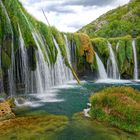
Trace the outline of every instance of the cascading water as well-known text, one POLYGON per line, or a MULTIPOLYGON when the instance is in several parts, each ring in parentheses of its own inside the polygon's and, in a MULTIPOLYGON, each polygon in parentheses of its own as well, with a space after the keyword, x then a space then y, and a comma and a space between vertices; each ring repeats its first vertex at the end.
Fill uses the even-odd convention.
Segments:
POLYGON ((118 42, 116 46, 116 51, 118 52, 119 47, 120 43, 118 42))
POLYGON ((45 49, 45 45, 41 37, 33 27, 29 21, 28 20, 24 13, 21 11, 23 15, 25 18, 25 19, 28 24, 34 40, 36 44, 38 50, 36 52, 37 66, 35 71, 31 71, 31 92, 43 93, 45 91, 52 86, 51 83, 50 72, 50 68, 49 70, 48 65, 45 59, 45 55, 47 59, 48 62, 49 60, 47 56, 47 53, 45 49), (44 55, 43 53, 44 50, 44 55))
MULTIPOLYGON (((68 60, 70 65, 72 65, 71 60, 71 54, 70 47, 71 49, 70 43, 66 35, 64 35, 66 47, 66 51, 68 60)), ((68 67, 65 66, 66 75, 67 77, 66 76, 67 80, 68 81, 75 79, 74 78, 71 71, 68 67)))
MULTIPOLYGON (((55 39, 54 38, 54 42, 56 47, 58 51, 57 60, 54 66, 54 70, 55 80, 55 85, 60 85, 67 82, 68 81, 72 80, 73 78, 72 74, 70 70, 71 69, 67 69, 69 68, 65 66, 67 65, 65 65, 63 57, 62 57, 60 49, 55 39)), ((67 52, 69 55, 69 48, 67 48, 68 52, 67 52)), ((68 58, 70 61, 70 57, 68 54, 68 58)), ((66 46, 68 47, 68 43, 66 46)))
POLYGON ((115 57, 115 55, 112 48, 112 46, 108 41, 108 46, 110 54, 107 64, 107 73, 109 78, 116 79, 120 79, 120 76, 119 71, 115 57))
MULTIPOLYGON (((31 71, 31 76, 30 74, 31 80, 31 86, 32 92, 43 93, 47 91, 50 88, 56 85, 60 85, 65 83, 68 81, 73 80, 73 76, 70 69, 65 65, 60 49, 54 37, 53 39, 54 43, 57 50, 58 51, 56 63, 52 67, 50 64, 48 54, 46 49, 46 45, 43 40, 43 39, 39 33, 35 29, 28 20, 24 13, 22 11, 22 13, 26 20, 28 24, 34 40, 37 47, 36 54, 36 56, 37 66, 35 71, 31 71)), ((70 54, 69 45, 66 35, 65 37, 66 45, 67 57, 70 63, 70 54)), ((23 52, 24 54, 24 51, 25 50, 21 49, 23 52)))
POLYGON ((99 78, 102 79, 107 79, 107 74, 104 66, 101 60, 97 54, 95 51, 95 53, 96 59, 98 67, 99 74, 99 78))
POLYGON ((16 63, 18 63, 17 66, 17 75, 16 73, 17 77, 17 81, 22 84, 24 85, 25 89, 25 93, 28 93, 30 88, 29 87, 30 84, 29 79, 29 73, 28 64, 27 51, 25 47, 24 41, 21 31, 20 27, 18 24, 19 36, 19 55, 21 55, 17 58, 20 60, 16 63))
POLYGON ((12 39, 10 40, 12 40, 11 45, 11 65, 9 70, 8 71, 8 76, 9 86, 9 90, 10 96, 14 96, 12 95, 15 94, 15 77, 14 79, 15 75, 14 77, 15 71, 14 72, 15 68, 15 61, 14 50, 13 46, 14 48, 13 43, 14 43, 13 40, 14 38, 13 31, 11 23, 11 21, 8 14, 6 9, 2 1, 0 0, 0 4, 5 15, 8 23, 9 25, 10 30, 12 39))
POLYGON ((42 46, 44 50, 43 50, 46 55, 48 54, 45 51, 45 46, 43 41, 39 35, 40 34, 35 33, 37 32, 32 32, 33 37, 38 49, 38 51, 36 51, 37 63, 37 68, 34 75, 36 80, 36 85, 37 93, 41 93, 40 92, 42 93, 48 89, 51 85, 50 72, 50 70, 46 61, 45 60, 44 54, 43 53, 41 49, 42 46))
MULTIPOLYGON (((47 92, 47 90, 54 86, 63 84, 71 80, 73 80, 73 76, 70 69, 65 65, 64 59, 62 55, 61 56, 61 51, 54 37, 53 39, 54 43, 57 50, 58 51, 56 63, 53 65, 50 64, 50 59, 49 61, 48 53, 46 49, 47 45, 44 40, 44 39, 28 20, 28 19, 21 9, 21 11, 30 29, 33 38, 37 48, 33 48, 34 54, 35 54, 36 64, 36 68, 35 70, 31 70, 30 65, 29 67, 28 60, 30 64, 28 51, 25 46, 24 39, 22 35, 22 30, 20 29, 20 25, 18 25, 19 37, 19 48, 16 52, 16 57, 14 54, 14 41, 13 43, 14 36, 12 27, 10 19, 6 10, 1 0, 0 4, 7 19, 8 26, 10 31, 11 39, 11 66, 8 71, 9 89, 11 97, 16 91, 15 89, 17 88, 18 93, 22 87, 26 94, 27 93, 33 93, 37 92, 38 93, 43 93, 47 92), (15 57, 18 58, 15 62, 15 57), (16 84, 16 88, 15 87, 15 82, 16 84)), ((68 60, 70 64, 71 58, 70 51, 69 42, 66 36, 64 36, 66 45, 66 51, 68 60)), ((32 46, 31 46, 31 52, 32 50, 32 46)), ((30 45, 29 48, 27 49, 30 49, 30 45)), ((0 68, 1 70, 1 65, 0 68)))
POLYGON ((132 44, 134 57, 134 80, 137 80, 138 78, 138 70, 137 57, 136 44, 135 38, 134 40, 133 38, 132 44))

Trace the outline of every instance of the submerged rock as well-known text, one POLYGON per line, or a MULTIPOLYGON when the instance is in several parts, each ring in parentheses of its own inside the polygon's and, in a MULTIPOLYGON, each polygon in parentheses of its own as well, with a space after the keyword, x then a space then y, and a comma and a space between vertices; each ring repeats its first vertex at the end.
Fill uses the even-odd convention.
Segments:
POLYGON ((58 136, 55 136, 62 131, 68 123, 68 118, 64 116, 46 115, 45 116, 41 116, 23 117, 18 117, 14 119, 7 120, 0 122, 0 134, 3 140, 9 139, 20 140, 40 140, 38 139, 44 140, 53 139, 58 136))

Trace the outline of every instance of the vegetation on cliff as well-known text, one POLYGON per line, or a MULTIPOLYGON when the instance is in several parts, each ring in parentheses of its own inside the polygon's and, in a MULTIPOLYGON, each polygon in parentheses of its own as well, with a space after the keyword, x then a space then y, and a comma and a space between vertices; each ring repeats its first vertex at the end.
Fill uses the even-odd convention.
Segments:
POLYGON ((77 81, 79 82, 78 78, 75 73, 73 68, 71 66, 69 61, 67 57, 66 46, 65 37, 64 39, 64 34, 60 32, 54 27, 52 27, 48 26, 41 22, 37 20, 26 11, 18 0, 2 0, 0 3, 0 16, 3 18, 0 18, 0 43, 2 55, 2 65, 3 75, 5 75, 4 79, 6 82, 5 78, 7 78, 9 68, 10 68, 14 61, 15 61, 15 66, 19 64, 20 58, 19 60, 20 54, 20 48, 19 48, 21 36, 22 35, 24 42, 24 47, 25 47, 27 51, 28 63, 31 71, 32 71, 36 70, 37 64, 36 52, 40 49, 44 55, 44 59, 48 65, 53 67, 53 65, 55 65, 57 59, 58 53, 58 48, 59 48, 62 56, 67 67, 69 67, 77 81), (57 47, 54 40, 56 40, 57 45, 58 43, 58 47, 57 49, 57 47), (13 52, 15 56, 15 60, 12 59, 14 59, 13 54, 13 52))
POLYGON ((99 36, 102 37, 108 38, 113 37, 124 36, 130 34, 128 35, 140 34, 140 5, 139 0, 132 0, 129 4, 119 7, 116 9, 110 11, 98 18, 98 19, 83 27, 79 32, 83 32, 88 34, 91 38, 99 36))
POLYGON ((88 35, 81 33, 76 33, 70 34, 72 33, 67 33, 68 38, 70 41, 71 50, 73 51, 71 55, 73 63, 74 68, 79 72, 79 73, 84 71, 86 66, 88 65, 90 67, 93 63, 95 59, 94 58, 94 50, 90 39, 88 35))

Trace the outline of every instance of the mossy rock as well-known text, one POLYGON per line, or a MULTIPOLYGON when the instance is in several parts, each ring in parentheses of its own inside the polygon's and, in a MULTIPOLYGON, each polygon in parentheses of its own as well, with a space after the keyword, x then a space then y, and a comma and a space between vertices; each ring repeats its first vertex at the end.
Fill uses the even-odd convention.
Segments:
POLYGON ((109 57, 109 50, 107 46, 108 44, 107 43, 107 39, 106 38, 102 38, 98 37, 100 38, 95 38, 91 39, 91 41, 95 51, 97 52, 101 59, 104 64, 106 65, 108 57, 109 57))
POLYGON ((11 63, 11 59, 8 55, 3 49, 2 51, 2 69, 6 70, 10 68, 11 63))
POLYGON ((37 140, 42 139, 40 140, 54 139, 54 137, 58 137, 56 135, 62 131, 66 126, 68 123, 68 118, 64 116, 47 115, 45 116, 40 116, 24 117, 20 117, 13 119, 0 122, 0 134, 2 138, 1 140, 12 139, 28 140, 33 139, 33 140, 37 140))
POLYGON ((5 101, 5 102, 0 103, 0 121, 10 119, 15 117, 15 116, 11 109, 11 105, 10 105, 9 101, 5 101))
POLYGON ((85 62, 89 63, 90 65, 93 61, 94 55, 94 51, 92 46, 91 41, 88 35, 87 35, 83 33, 73 33, 75 34, 71 34, 71 39, 69 34, 68 37, 69 39, 74 41, 75 42, 76 52, 77 58, 85 56, 85 62))
POLYGON ((92 105, 91 107, 90 114, 92 117, 93 118, 100 121, 107 122, 110 124, 126 131, 133 132, 140 132, 140 92, 130 87, 110 87, 98 92, 95 95, 91 96, 90 101, 92 105))
POLYGON ((72 58, 74 59, 72 63, 78 74, 82 73, 86 70, 84 69, 90 69, 90 67, 89 67, 90 65, 92 70, 94 66, 93 67, 95 59, 94 50, 90 39, 89 36, 83 33, 66 33, 67 37, 70 42, 71 46, 71 50, 73 51, 72 58))

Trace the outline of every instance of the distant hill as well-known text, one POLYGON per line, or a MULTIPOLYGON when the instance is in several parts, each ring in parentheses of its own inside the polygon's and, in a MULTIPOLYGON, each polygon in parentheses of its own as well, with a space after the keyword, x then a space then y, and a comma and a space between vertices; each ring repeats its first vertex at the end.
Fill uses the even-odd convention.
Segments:
POLYGON ((113 37, 124 36, 129 34, 130 35, 135 34, 139 34, 140 36, 140 1, 138 0, 131 0, 128 4, 117 8, 117 9, 112 10, 101 16, 97 19, 89 24, 85 26, 77 32, 83 32, 87 34, 92 38, 92 37, 96 37, 98 36, 108 38, 113 37))

